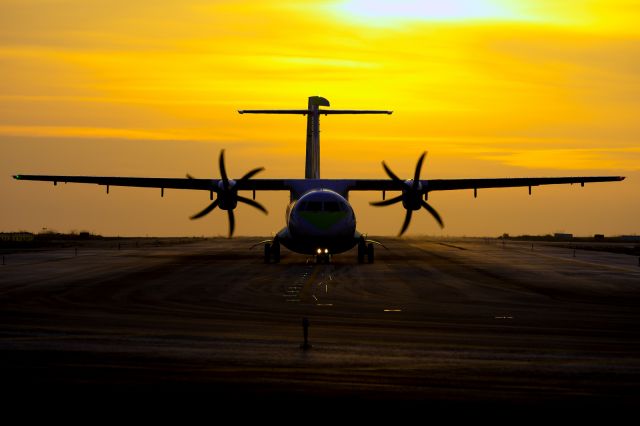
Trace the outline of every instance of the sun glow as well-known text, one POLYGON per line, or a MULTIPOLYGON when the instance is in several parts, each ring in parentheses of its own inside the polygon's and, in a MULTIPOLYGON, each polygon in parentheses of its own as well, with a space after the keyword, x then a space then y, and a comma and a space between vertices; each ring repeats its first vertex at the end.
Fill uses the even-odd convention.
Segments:
POLYGON ((519 21, 530 20, 532 16, 527 16, 519 11, 513 3, 509 5, 503 2, 494 0, 451 0, 447 1, 433 0, 404 0, 398 1, 376 0, 348 0, 335 5, 337 11, 357 21, 365 21, 372 24, 394 23, 401 20, 406 21, 453 21, 476 20, 493 21, 498 20, 519 21))

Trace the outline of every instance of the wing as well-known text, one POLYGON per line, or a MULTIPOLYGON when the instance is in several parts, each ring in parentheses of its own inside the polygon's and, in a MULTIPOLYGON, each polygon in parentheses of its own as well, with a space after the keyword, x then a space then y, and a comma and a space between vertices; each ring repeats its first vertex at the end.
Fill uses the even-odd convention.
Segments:
POLYGON ((528 187, 544 185, 565 184, 581 184, 583 187, 585 183, 600 182, 622 181, 626 177, 618 176, 579 176, 575 177, 551 177, 529 178, 507 178, 485 179, 444 179, 424 181, 423 185, 426 185, 427 191, 437 191, 467 189, 492 188, 519 187, 528 187))
MULTIPOLYGON (((566 184, 581 184, 583 187, 585 183, 600 182, 622 181, 626 178, 622 176, 577 176, 573 177, 550 177, 528 178, 504 178, 482 179, 444 179, 420 180, 424 192, 452 190, 490 188, 523 187, 530 187, 543 185, 566 184)), ((357 179, 348 184, 348 191, 386 191, 401 190, 406 187, 402 181, 395 181, 388 179, 357 179)))
MULTIPOLYGON (((25 175, 20 174, 12 176, 17 180, 46 181, 57 183, 59 182, 68 183, 76 183, 95 184, 109 187, 110 186, 143 187, 150 188, 203 190, 216 192, 220 191, 219 179, 174 178, 153 178, 131 177, 89 176, 40 175, 25 175)), ((253 179, 240 182, 238 182, 238 190, 289 190, 283 179, 253 179)))
POLYGON ((594 176, 523 178, 471 179, 453 179, 419 180, 419 173, 425 154, 423 154, 418 161, 415 174, 415 180, 405 181, 399 178, 383 163, 384 168, 390 178, 385 180, 354 180, 347 191, 354 190, 368 191, 375 190, 383 191, 383 200, 371 202, 371 205, 379 207, 389 206, 400 202, 406 211, 404 222, 398 235, 402 236, 408 228, 414 211, 425 209, 443 229, 444 225, 441 215, 427 202, 427 194, 431 191, 459 190, 464 189, 473 189, 476 197, 478 188, 528 187, 531 195, 531 187, 540 185, 567 184, 580 183, 583 187, 586 182, 600 182, 621 181, 625 177, 617 176, 594 176), (402 195, 385 200, 385 191, 402 191, 402 195))
MULTIPOLYGON (((400 191, 406 186, 402 183, 388 179, 251 179, 238 182, 237 190, 284 191, 290 191, 294 199, 298 198, 307 191, 316 188, 324 188, 333 190, 345 196, 351 191, 400 191)), ((211 191, 216 193, 220 191, 220 179, 172 178, 114 177, 106 176, 76 176, 54 175, 24 175, 20 174, 12 176, 18 180, 45 181, 54 182, 95 184, 105 186, 116 186, 139 187, 167 189, 182 189, 211 191)), ((523 187, 558 184, 582 184, 596 182, 622 181, 626 177, 618 176, 578 176, 573 177, 513 178, 479 179, 447 179, 421 180, 423 192, 451 190, 490 188, 523 187)))

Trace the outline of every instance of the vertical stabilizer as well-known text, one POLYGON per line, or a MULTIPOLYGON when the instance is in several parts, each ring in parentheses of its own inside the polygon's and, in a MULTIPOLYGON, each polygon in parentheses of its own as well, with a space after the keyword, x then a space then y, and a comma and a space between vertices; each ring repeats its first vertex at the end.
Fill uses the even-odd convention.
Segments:
POLYGON ((328 100, 319 96, 312 96, 308 98, 308 109, 279 109, 257 110, 237 110, 241 114, 298 114, 307 115, 306 159, 305 168, 305 179, 320 179, 320 115, 349 114, 391 114, 393 111, 381 110, 334 110, 320 109, 320 106, 331 106, 328 100))
POLYGON ((309 113, 307 116, 307 129, 306 148, 305 179, 320 179, 320 139, 319 106, 331 106, 328 100, 322 97, 316 96, 312 96, 308 98, 308 107, 309 113))

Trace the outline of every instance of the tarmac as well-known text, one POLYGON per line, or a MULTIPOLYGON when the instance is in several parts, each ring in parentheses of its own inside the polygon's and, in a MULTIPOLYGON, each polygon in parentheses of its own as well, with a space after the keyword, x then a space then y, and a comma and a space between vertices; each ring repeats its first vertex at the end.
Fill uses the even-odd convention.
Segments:
POLYGON ((640 404, 640 264, 636 256, 554 246, 550 244, 473 239, 403 239, 379 237, 388 249, 377 247, 375 264, 358 264, 355 251, 334 256, 331 264, 317 264, 310 258, 283 250, 281 264, 264 264, 261 247, 249 248, 262 238, 246 238, 198 240, 187 244, 135 245, 127 239, 118 249, 114 243, 6 253, 0 269, 0 373, 4 388, 22 392, 112 392, 157 394, 194 393, 222 402, 291 401, 404 404, 426 407, 592 407, 632 409, 640 404), (310 349, 303 349, 303 318, 307 318, 310 349))

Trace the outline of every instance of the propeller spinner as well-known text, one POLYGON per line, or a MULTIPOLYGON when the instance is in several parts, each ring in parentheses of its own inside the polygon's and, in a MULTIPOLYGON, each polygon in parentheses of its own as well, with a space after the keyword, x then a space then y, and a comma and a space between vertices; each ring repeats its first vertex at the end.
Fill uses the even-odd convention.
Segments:
POLYGON ((409 180, 403 181, 388 167, 384 161, 382 162, 383 168, 392 181, 402 185, 402 194, 396 197, 386 200, 370 202, 371 205, 379 207, 387 206, 402 202, 403 206, 406 210, 405 218, 401 229, 398 236, 401 236, 407 230, 411 220, 413 211, 423 208, 428 211, 442 228, 444 227, 443 221, 437 211, 423 199, 423 189, 420 180, 420 174, 423 162, 427 153, 423 152, 416 165, 413 180, 409 180))
MULTIPOLYGON (((220 151, 219 162, 219 166, 221 179, 216 190, 217 195, 216 199, 204 209, 198 213, 190 217, 192 220, 200 218, 208 214, 217 207, 223 210, 227 210, 229 225, 229 239, 233 235, 235 227, 235 221, 234 210, 239 202, 247 204, 267 214, 266 208, 254 200, 238 195, 237 184, 244 182, 250 179, 265 168, 261 167, 253 169, 237 180, 229 179, 226 171, 224 155, 224 149, 220 151)), ((187 174, 187 178, 194 179, 191 175, 187 174)))

